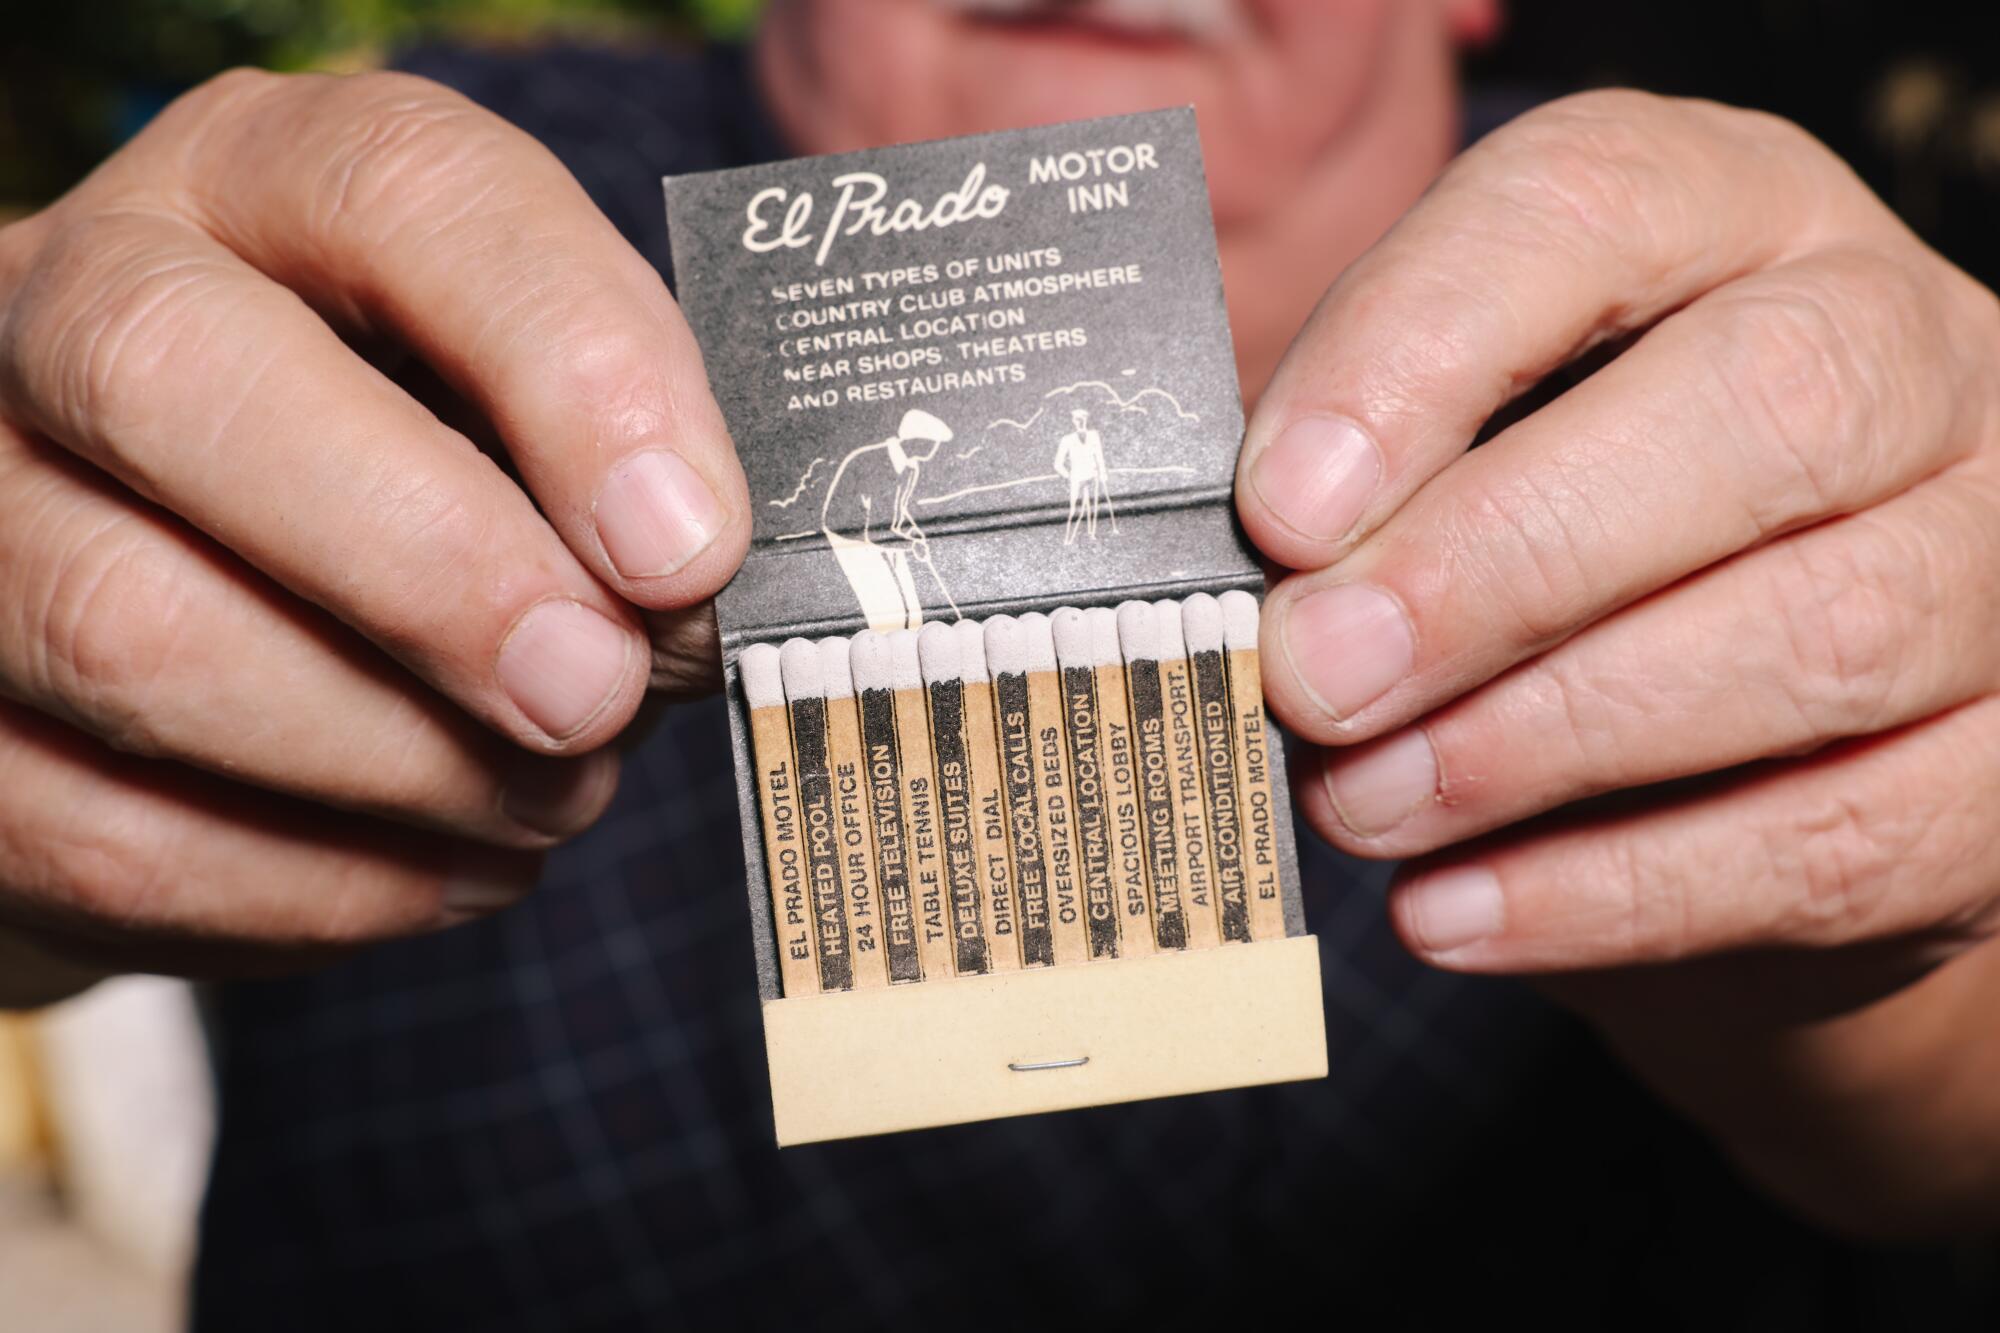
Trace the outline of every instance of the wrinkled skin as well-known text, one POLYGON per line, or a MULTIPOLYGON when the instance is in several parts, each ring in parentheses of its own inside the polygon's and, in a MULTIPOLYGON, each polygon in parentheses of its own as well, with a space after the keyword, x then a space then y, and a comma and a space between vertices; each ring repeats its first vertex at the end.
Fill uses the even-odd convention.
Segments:
MULTIPOLYGON (((776 114, 806 151, 1194 99, 1214 175, 1226 282, 1252 413, 1237 488, 1245 528, 1277 566, 1262 644, 1271 708, 1309 742, 1295 773, 1305 819, 1349 852, 1410 859, 1390 908, 1411 950, 1444 968, 1537 976, 1779 1196, 1833 1224, 1880 1233, 1990 1224, 2000 1195, 2000 958, 1991 937, 2000 913, 2000 473, 1994 296, 1920 244, 1819 144, 1770 116, 1628 93, 1591 93, 1531 112, 1443 168, 1450 141, 1449 42, 1492 26, 1490 5, 1256 0, 1234 44, 1132 43, 974 21, 915 0, 778 0, 757 59, 776 114), (1484 421, 1580 356, 1595 372, 1469 452, 1484 421), (1018 78, 978 78, 1003 53, 1018 78)), ((743 484, 691 340, 665 290, 540 147, 449 93, 409 78, 232 75, 195 91, 52 209, 0 233, 0 576, 0 999, 31 1002, 118 968, 252 972, 482 915, 527 890, 540 848, 592 821, 616 782, 608 752, 652 683, 696 690, 714 678, 706 602, 739 562, 749 530, 743 484)))

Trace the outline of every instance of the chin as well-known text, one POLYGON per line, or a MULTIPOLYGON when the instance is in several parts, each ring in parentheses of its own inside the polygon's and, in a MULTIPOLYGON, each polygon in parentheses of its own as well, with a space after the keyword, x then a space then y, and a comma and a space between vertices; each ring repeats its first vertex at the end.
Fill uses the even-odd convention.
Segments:
POLYGON ((1222 223, 1263 213, 1366 115, 1398 23, 1423 6, 1396 0, 776 0, 759 54, 763 76, 788 128, 814 151, 832 151, 1192 104, 1197 109, 1217 218, 1222 223))

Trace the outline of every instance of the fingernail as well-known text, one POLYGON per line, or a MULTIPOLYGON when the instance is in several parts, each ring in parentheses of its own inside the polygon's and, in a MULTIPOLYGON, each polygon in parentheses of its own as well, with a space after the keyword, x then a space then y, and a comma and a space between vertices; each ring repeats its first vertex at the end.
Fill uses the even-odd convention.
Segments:
POLYGON ((503 688, 529 720, 552 738, 563 739, 578 732, 607 705, 626 680, 634 637, 598 613, 574 601, 560 600, 537 604, 518 621, 501 647, 496 672, 503 688))
POLYGON ((1435 955, 1451 953, 1501 933, 1504 922, 1504 898, 1496 875, 1481 866, 1452 868, 1411 884, 1406 890, 1405 912, 1408 928, 1422 952, 1435 955))
POLYGON ((1422 728, 1413 727, 1358 751, 1332 757, 1324 774, 1325 789, 1339 819, 1352 833, 1370 838, 1396 828, 1432 799, 1436 793, 1437 767, 1432 744, 1422 728))
POLYGON ((1286 525, 1308 539, 1325 542, 1337 541, 1353 528, 1377 486, 1382 472, 1381 452, 1369 435, 1353 422, 1339 417, 1305 417, 1288 424, 1254 461, 1249 479, 1262 502, 1286 525))
POLYGON ((525 755, 509 773, 499 799, 502 814, 531 831, 553 837, 571 836, 585 828, 602 810, 619 766, 615 755, 601 753, 577 759, 556 759, 525 755))
POLYGON ((1414 659, 1414 635, 1400 607, 1386 595, 1363 584, 1342 584, 1311 593, 1285 609, 1281 641, 1291 667, 1313 700, 1335 720, 1345 720, 1375 700, 1408 674, 1414 659))
POLYGON ((595 516, 600 538, 618 572, 628 578, 659 577, 681 569, 713 541, 727 521, 726 509, 699 473, 677 454, 667 450, 653 450, 631 456, 612 468, 596 503, 595 516))
POLYGON ((517 855, 496 854, 489 849, 469 849, 447 876, 442 889, 441 915, 445 925, 454 925, 493 914, 520 901, 534 888, 537 862, 523 863, 517 855))

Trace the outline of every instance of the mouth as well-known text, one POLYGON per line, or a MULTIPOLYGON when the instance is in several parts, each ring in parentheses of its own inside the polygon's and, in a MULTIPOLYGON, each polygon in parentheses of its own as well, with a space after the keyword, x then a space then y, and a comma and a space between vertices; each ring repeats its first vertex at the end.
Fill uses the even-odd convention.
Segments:
POLYGON ((1021 27, 1078 29, 1104 37, 1141 41, 1218 41, 1241 35, 1248 26, 1241 0, 930 0, 934 6, 965 17, 1021 27))

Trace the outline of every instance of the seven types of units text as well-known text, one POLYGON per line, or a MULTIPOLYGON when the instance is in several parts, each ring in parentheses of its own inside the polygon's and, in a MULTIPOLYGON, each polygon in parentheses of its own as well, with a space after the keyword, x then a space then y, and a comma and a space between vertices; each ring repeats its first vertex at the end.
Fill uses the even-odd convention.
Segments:
POLYGON ((910 630, 750 646, 741 652, 783 993, 793 996, 1281 938, 1284 928, 1273 779, 1257 652, 1258 602, 1246 592, 933 624, 910 630))

